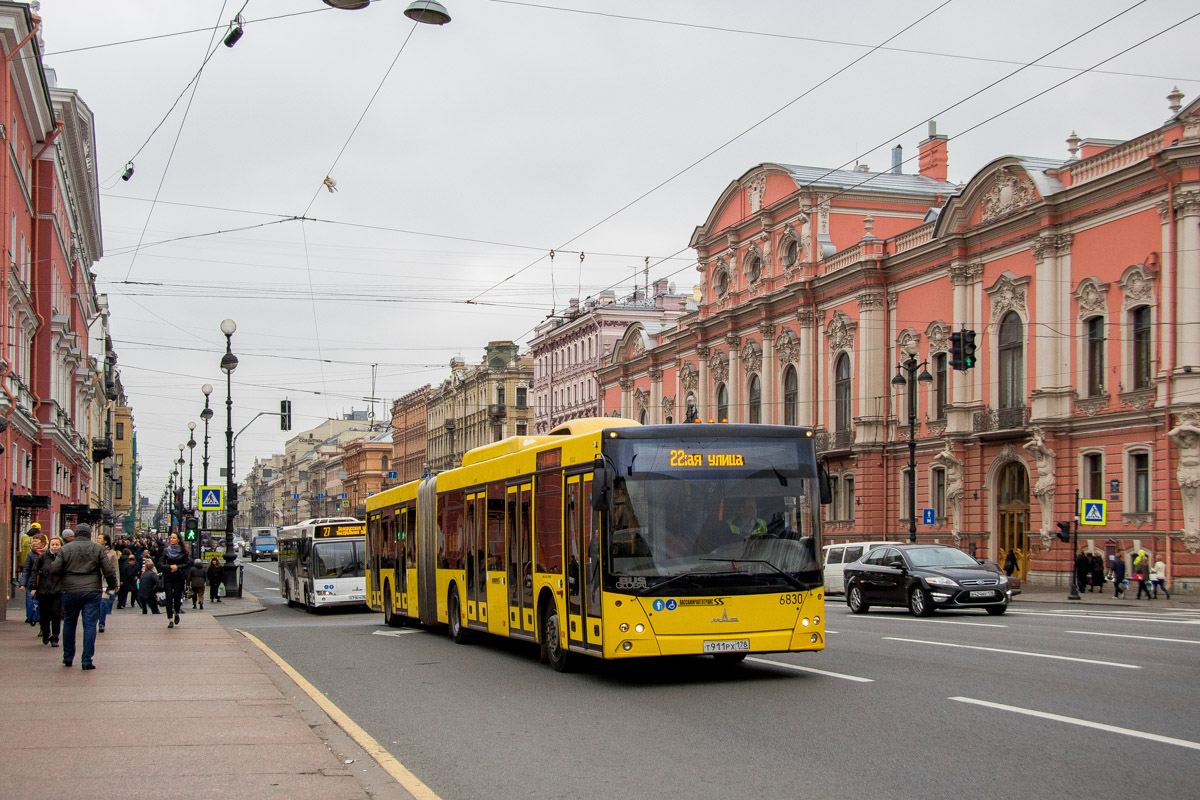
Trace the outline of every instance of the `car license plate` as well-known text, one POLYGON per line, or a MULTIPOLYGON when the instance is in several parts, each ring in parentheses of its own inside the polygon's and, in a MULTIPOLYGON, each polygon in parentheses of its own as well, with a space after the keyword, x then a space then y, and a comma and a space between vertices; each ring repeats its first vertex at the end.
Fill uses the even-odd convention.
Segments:
POLYGON ((708 641, 703 641, 703 653, 717 653, 732 652, 749 651, 750 647, 750 641, 743 639, 741 640, 730 640, 708 641))
POLYGON ((990 590, 976 590, 970 592, 970 598, 990 598, 994 596, 994 592, 990 590))

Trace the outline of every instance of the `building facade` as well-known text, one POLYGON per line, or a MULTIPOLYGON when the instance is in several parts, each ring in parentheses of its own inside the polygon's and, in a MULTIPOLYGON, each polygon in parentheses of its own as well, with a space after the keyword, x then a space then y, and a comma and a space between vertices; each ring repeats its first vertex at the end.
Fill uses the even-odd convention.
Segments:
POLYGON ((395 400, 392 405, 392 433, 393 449, 390 468, 397 473, 397 483, 406 483, 421 478, 426 472, 426 438, 428 434, 428 402, 432 387, 427 384, 395 400))
POLYGON ((349 515, 365 520, 367 498, 398 482, 387 477, 391 470, 393 446, 391 431, 368 438, 359 439, 347 444, 341 454, 345 476, 342 491, 348 495, 349 515))
POLYGON ((137 463, 136 432, 134 428, 133 409, 123 404, 114 408, 114 449, 112 469, 113 495, 112 509, 115 519, 115 526, 118 531, 131 533, 134 527, 133 514, 137 500, 137 463))
POLYGON ((535 435, 543 435, 565 420, 603 415, 602 394, 598 391, 597 370, 631 323, 641 322, 644 330, 656 333, 669 326, 685 312, 688 297, 669 294, 668 281, 655 282, 648 292, 640 290, 618 302, 613 291, 605 291, 597 298, 581 304, 573 297, 565 314, 547 320, 537 327, 530 348, 534 363, 533 395, 535 435))
POLYGON ((958 188, 947 183, 947 140, 933 131, 921 145, 919 176, 762 164, 729 185, 692 239, 702 274, 704 301, 673 330, 649 337, 634 324, 600 374, 608 409, 635 419, 644 406, 652 423, 693 406, 699 419, 812 426, 835 483, 835 503, 825 509, 829 539, 906 538, 915 517, 918 540, 952 542, 995 561, 1014 551, 1022 574, 1032 582, 1065 582, 1073 549, 1055 538, 1056 525, 1076 516, 1075 496, 1107 502, 1107 525, 1081 525, 1081 548, 1127 561, 1138 548, 1165 562, 1171 582, 1185 590, 1200 582, 1200 271, 1200 102, 1183 107, 1175 90, 1167 122, 1130 141, 1068 139, 1067 159, 999 157, 958 188), (951 332, 975 331, 979 361, 966 372, 949 369, 951 332), (909 469, 909 431, 917 441, 916 470, 909 469), (933 524, 923 524, 923 509, 933 509, 933 524))
POLYGON ((427 463, 432 471, 442 471, 456 467, 467 450, 512 436, 520 436, 529 434, 533 415, 528 400, 533 371, 533 358, 520 355, 519 346, 510 341, 493 341, 486 346, 485 355, 480 364, 468 368, 463 360, 456 358, 451 361, 451 376, 440 385, 431 390, 428 403, 427 463))

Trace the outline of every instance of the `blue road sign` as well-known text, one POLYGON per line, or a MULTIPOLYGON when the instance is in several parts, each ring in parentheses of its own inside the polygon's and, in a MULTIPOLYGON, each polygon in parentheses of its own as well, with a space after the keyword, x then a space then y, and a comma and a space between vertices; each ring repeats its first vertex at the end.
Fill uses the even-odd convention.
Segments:
POLYGON ((1096 525, 1101 526, 1106 525, 1107 520, 1106 505, 1106 501, 1100 500, 1082 500, 1080 512, 1080 524, 1087 525, 1096 525))
POLYGON ((300 495, 298 493, 294 493, 293 495, 293 499, 299 499, 300 495))
POLYGON ((399 474, 395 471, 389 471, 386 476, 390 479, 396 479, 398 475, 399 474))
POLYGON ((923 525, 936 525, 936 509, 930 508, 925 508, 923 511, 923 525))
POLYGON ((318 493, 317 498, 318 499, 322 499, 324 498, 324 494, 322 493, 318 493))
POLYGON ((218 486, 200 486, 198 489, 198 510, 203 511, 218 511, 223 510, 224 487, 218 486))
POLYGON ((342 499, 346 499, 348 498, 348 494, 346 493, 342 493, 341 496, 342 499))

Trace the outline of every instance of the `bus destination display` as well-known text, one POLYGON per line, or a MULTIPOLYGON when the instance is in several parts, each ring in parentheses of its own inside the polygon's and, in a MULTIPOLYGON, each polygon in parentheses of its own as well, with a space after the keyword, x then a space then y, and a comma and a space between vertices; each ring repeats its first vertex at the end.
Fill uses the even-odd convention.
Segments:
POLYGON ((354 525, 321 525, 317 526, 313 533, 314 538, 336 538, 356 536, 365 536, 366 524, 356 524, 354 525))

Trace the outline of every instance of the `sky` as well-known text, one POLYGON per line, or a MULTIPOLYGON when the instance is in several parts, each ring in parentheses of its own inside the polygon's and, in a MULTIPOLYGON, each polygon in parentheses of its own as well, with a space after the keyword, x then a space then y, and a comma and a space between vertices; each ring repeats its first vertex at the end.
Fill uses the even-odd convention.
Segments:
MULTIPOLYGON (((1169 115, 1165 96, 1177 85, 1190 101, 1200 90, 1200 66, 1195 57, 1200 8, 1184 0, 1096 0, 1090 3, 970 0, 808 2, 804 0, 444 0, 453 21, 444 26, 418 25, 402 15, 409 0, 377 0, 361 11, 335 10, 316 0, 42 0, 44 52, 60 87, 76 89, 95 115, 104 253, 93 269, 111 307, 111 332, 138 435, 142 494, 158 501, 179 449, 203 407, 202 383, 213 384, 210 483, 224 462, 225 399, 223 318, 234 319, 232 392, 238 478, 300 431, 370 405, 386 421, 392 400, 426 383, 441 383, 454 356, 478 364, 488 340, 528 341, 534 326, 575 297, 629 292, 644 266, 685 294, 700 280, 688 241, 726 187, 760 162, 887 169, 892 146, 902 144, 910 174, 930 118, 949 141, 949 179, 964 183, 991 160, 1010 154, 1066 159, 1067 135, 1124 140, 1154 129, 1169 115), (293 433, 282 432, 275 416, 284 397, 293 402, 293 433), (220 43, 240 11, 244 34, 232 49, 220 43)), ((202 443, 195 451, 195 484, 200 484, 202 443)))

